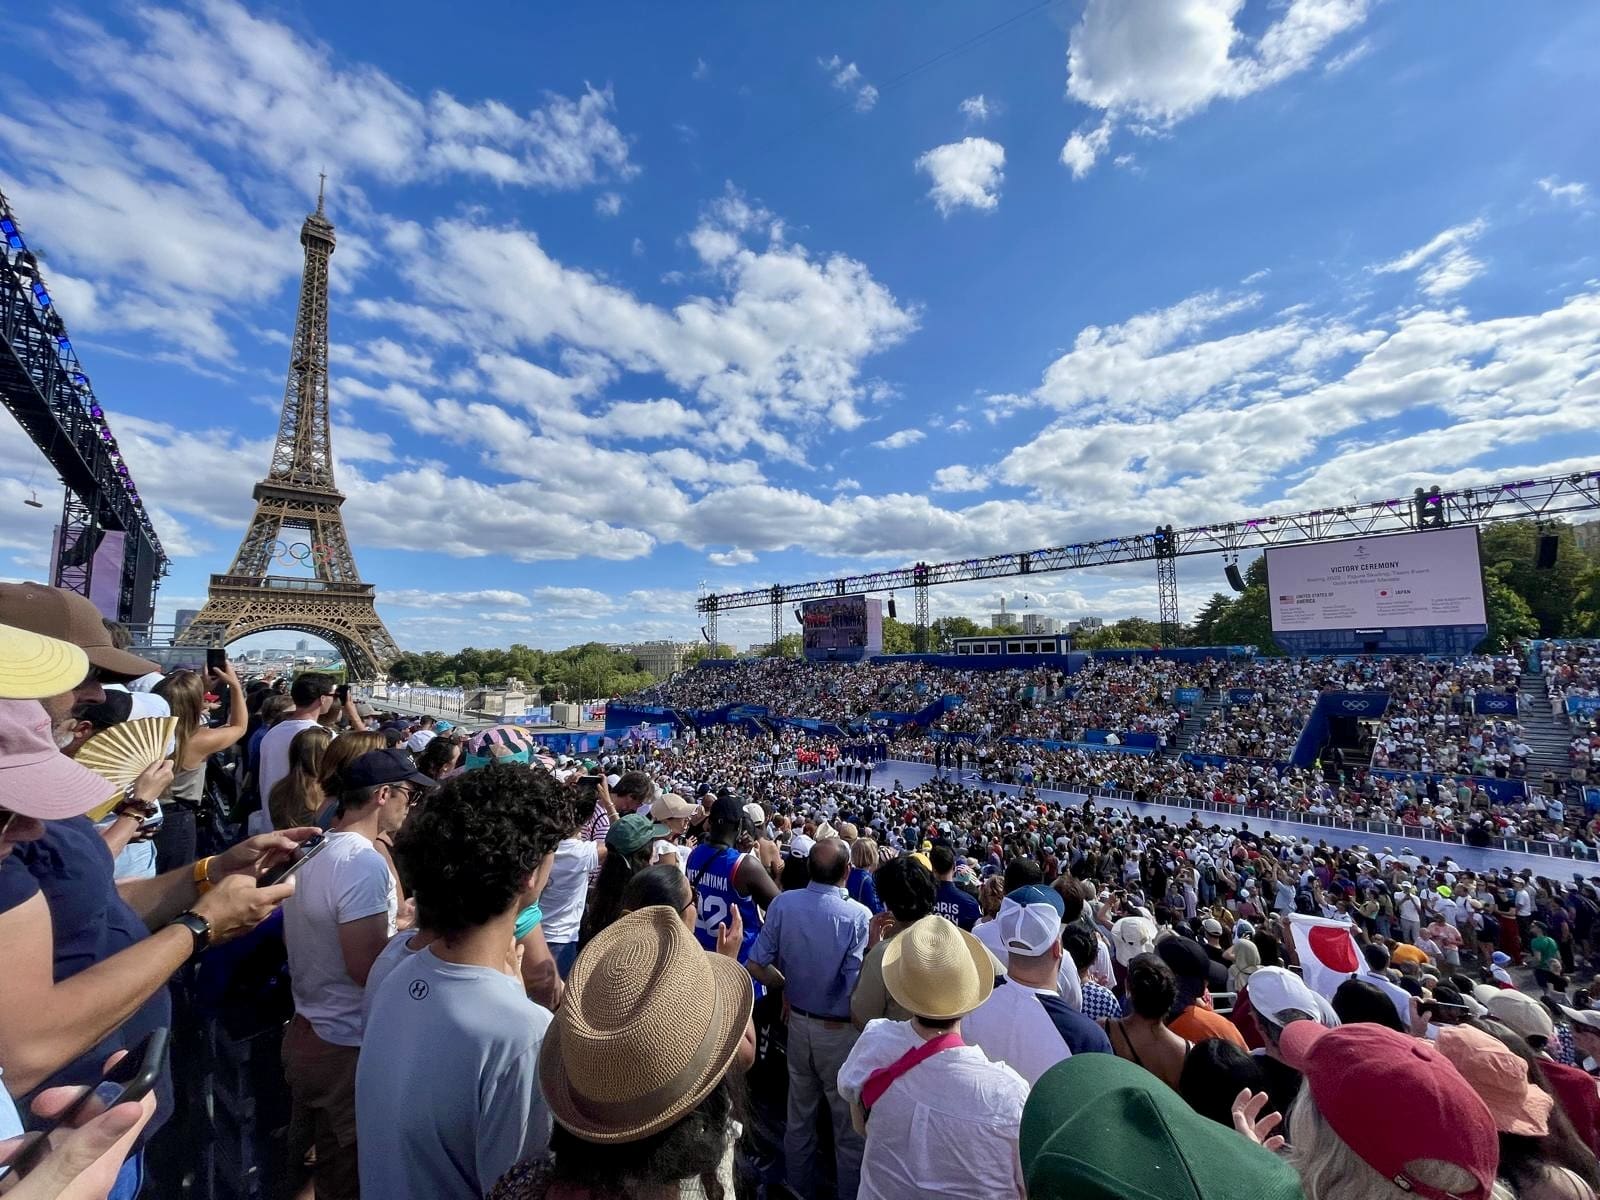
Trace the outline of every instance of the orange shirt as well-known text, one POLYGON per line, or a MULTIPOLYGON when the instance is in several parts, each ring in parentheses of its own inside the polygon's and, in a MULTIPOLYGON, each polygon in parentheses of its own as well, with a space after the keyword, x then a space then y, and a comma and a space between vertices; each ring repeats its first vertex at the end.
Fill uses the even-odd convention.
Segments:
POLYGON ((1196 1043, 1218 1037, 1231 1042, 1248 1053, 1249 1048, 1240 1030, 1224 1016, 1198 1005, 1192 1005, 1168 1024, 1171 1030, 1187 1040, 1196 1043))
POLYGON ((1411 963, 1417 965, 1426 965, 1429 960, 1427 954, 1419 948, 1411 944, 1405 943, 1398 943, 1392 953, 1392 961, 1396 963, 1411 963))

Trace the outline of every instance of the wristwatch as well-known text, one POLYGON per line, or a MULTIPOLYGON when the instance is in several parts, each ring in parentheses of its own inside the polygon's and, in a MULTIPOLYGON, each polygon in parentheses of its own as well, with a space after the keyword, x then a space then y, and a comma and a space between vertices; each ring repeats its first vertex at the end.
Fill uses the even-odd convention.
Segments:
POLYGON ((207 919, 192 910, 186 910, 173 918, 169 925, 181 925, 189 931, 193 938, 193 946, 190 956, 190 962, 209 947, 211 940, 211 924, 207 919))

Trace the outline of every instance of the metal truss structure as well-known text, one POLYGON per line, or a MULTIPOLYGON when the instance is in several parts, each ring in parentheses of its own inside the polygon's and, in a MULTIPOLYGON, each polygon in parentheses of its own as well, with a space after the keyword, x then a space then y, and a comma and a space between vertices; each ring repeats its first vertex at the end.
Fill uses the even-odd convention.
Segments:
POLYGON ((920 651, 928 646, 927 588, 934 585, 1039 574, 1149 560, 1156 561, 1163 639, 1173 641, 1179 628, 1176 577, 1176 558, 1421 530, 1453 525, 1548 519, 1570 513, 1600 509, 1600 470, 1442 491, 1436 488, 1407 497, 1181 528, 1162 526, 1148 532, 988 557, 931 564, 921 563, 890 570, 700 597, 696 611, 707 616, 713 635, 719 612, 772 605, 775 629, 782 606, 806 600, 913 588, 916 596, 915 644, 920 651))
POLYGON ((125 533, 117 592, 117 620, 144 623, 152 619, 155 592, 169 563, 102 409, 74 349, 64 323, 6 197, 0 193, 0 388, 0 401, 12 413, 66 487, 52 584, 89 597, 95 565, 95 554, 106 531, 125 533))
POLYGON ((376 680, 400 652, 375 609, 375 587, 360 580, 340 511, 345 497, 335 486, 328 401, 328 264, 335 245, 334 227, 326 217, 320 189, 316 211, 306 217, 301 233, 305 262, 280 425, 267 476, 254 487, 256 510, 229 571, 211 576, 207 601, 197 617, 175 640, 178 645, 223 645, 249 634, 269 630, 294 630, 324 637, 340 652, 351 680, 376 680), (272 573, 273 563, 311 566, 315 578, 272 573))

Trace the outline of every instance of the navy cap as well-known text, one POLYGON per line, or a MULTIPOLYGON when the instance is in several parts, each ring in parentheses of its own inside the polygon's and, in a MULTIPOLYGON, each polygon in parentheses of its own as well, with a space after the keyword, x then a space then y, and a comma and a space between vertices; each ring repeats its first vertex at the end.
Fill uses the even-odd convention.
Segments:
POLYGON ((1039 884, 1028 884, 1018 888, 1007 894, 1006 898, 1023 905, 1040 904, 1047 904, 1054 908, 1058 916, 1064 916, 1064 902, 1061 896, 1052 888, 1039 884))
POLYGON ((426 788, 434 788, 436 781, 418 771, 410 755, 399 749, 390 748, 370 751, 353 760, 342 772, 344 788, 352 790, 403 782, 426 788))

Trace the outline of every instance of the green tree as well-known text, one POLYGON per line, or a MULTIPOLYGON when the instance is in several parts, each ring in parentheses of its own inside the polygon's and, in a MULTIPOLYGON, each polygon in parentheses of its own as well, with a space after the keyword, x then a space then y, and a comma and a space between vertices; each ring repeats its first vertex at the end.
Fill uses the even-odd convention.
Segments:
POLYGON ((949 616, 932 621, 930 627, 930 649, 941 651, 950 649, 955 638, 977 636, 984 632, 976 622, 964 616, 949 616))
POLYGON ((483 680, 476 671, 465 671, 460 673, 457 677, 458 682, 461 687, 469 689, 474 689, 482 686, 483 680))
POLYGON ((803 653, 803 642, 802 635, 798 633, 789 633, 781 636, 778 643, 778 656, 786 658, 801 658, 803 653))
POLYGON ((1282 653, 1272 638, 1267 586, 1263 583, 1249 585, 1245 591, 1233 599, 1214 625, 1215 643, 1223 645, 1253 644, 1264 654, 1282 653))
POLYGON ((1007 613, 1002 618, 999 614, 995 614, 995 618, 991 626, 993 632, 1003 634, 1021 633, 1021 622, 1014 614, 1007 613))
POLYGON ((1581 587, 1573 613, 1575 634, 1588 637, 1600 637, 1600 567, 1592 567, 1584 572, 1580 580, 1581 587))
POLYGON ((1129 617, 1118 621, 1108 627, 1110 636, 1121 645, 1135 647, 1150 647, 1162 644, 1162 640, 1160 627, 1154 623, 1141 618, 1129 617))
POLYGON ((1217 644, 1216 630, 1218 623, 1227 612, 1232 602, 1225 594, 1218 592, 1213 595, 1195 616, 1193 623, 1188 627, 1186 639, 1191 646, 1208 646, 1217 644))
POLYGON ((1584 619, 1578 606, 1591 562, 1577 546, 1571 526, 1563 522, 1548 522, 1518 521, 1485 526, 1481 532, 1482 559, 1487 573, 1491 572, 1525 602, 1538 624, 1538 634, 1547 637, 1569 636, 1577 632, 1584 619), (1542 534, 1558 537, 1558 557, 1553 568, 1542 570, 1536 568, 1538 540, 1542 534))
POLYGON ((737 656, 732 645, 718 643, 714 649, 708 644, 701 642, 689 648, 684 655, 684 667, 691 667, 708 658, 726 658, 731 659, 737 656))
POLYGON ((883 653, 891 655, 913 653, 915 649, 913 626, 893 618, 885 617, 883 621, 883 653))
POLYGON ((1539 631, 1539 624, 1528 604, 1503 578, 1503 565, 1490 568, 1486 575, 1485 604, 1487 619, 1487 633, 1483 645, 1491 649, 1498 649, 1511 639, 1536 636, 1539 631))

